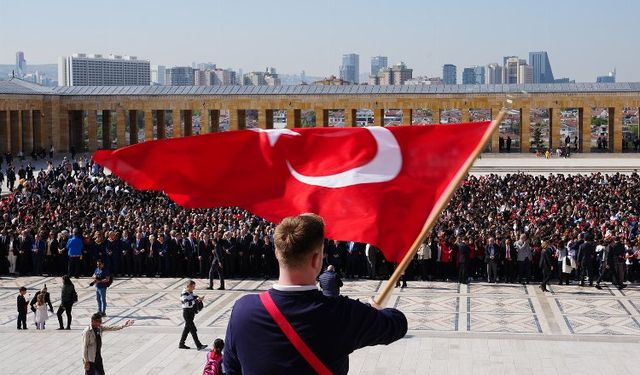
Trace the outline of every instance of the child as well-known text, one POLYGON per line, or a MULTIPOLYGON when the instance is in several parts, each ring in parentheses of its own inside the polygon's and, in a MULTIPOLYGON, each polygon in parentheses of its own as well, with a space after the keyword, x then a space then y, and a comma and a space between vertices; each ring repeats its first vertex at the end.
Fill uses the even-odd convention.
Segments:
POLYGON ((25 295, 27 290, 24 286, 19 288, 19 294, 17 298, 17 312, 18 310, 17 328, 18 330, 23 329, 27 329, 26 322, 27 318, 28 304, 25 298, 25 295))
POLYGON ((223 357, 222 353, 224 346, 224 341, 219 338, 214 341, 213 346, 213 350, 207 354, 207 362, 203 371, 203 375, 223 375, 222 369, 223 357))
POLYGON ((36 329, 41 330, 45 330, 45 323, 49 316, 48 315, 47 307, 45 303, 45 297, 43 293, 40 293, 37 297, 35 316, 36 329))

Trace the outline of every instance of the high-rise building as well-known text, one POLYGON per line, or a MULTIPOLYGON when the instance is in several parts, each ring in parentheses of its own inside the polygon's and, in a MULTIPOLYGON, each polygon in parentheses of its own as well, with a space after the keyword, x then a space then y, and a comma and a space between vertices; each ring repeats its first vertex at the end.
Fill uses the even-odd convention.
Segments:
POLYGON ((129 56, 111 55, 104 57, 101 55, 73 54, 72 56, 59 58, 58 67, 58 86, 146 86, 150 85, 150 64, 148 60, 139 60, 134 56, 129 56))
POLYGON ((451 64, 445 64, 443 67, 443 78, 444 84, 457 84, 457 68, 455 65, 451 64))
POLYGON ((548 55, 546 51, 542 51, 538 52, 529 52, 529 64, 533 70, 533 83, 554 83, 554 78, 548 55))
POLYGON ((533 83, 533 70, 531 66, 527 65, 526 60, 515 57, 510 57, 505 61, 505 65, 503 69, 503 76, 502 83, 507 84, 522 84, 533 83))
POLYGON ((215 75, 213 85, 237 85, 238 83, 236 72, 230 69, 223 69, 217 68, 215 71, 215 75))
POLYGON ((281 81, 277 73, 275 68, 268 68, 263 72, 251 72, 244 75, 243 80, 243 85, 256 86, 268 85, 269 86, 277 86, 281 85, 281 81))
POLYGON ((171 86, 191 86, 195 85, 195 69, 188 66, 182 67, 173 67, 165 70, 165 84, 171 86))
POLYGON ((199 70, 215 70, 216 68, 216 64, 209 62, 207 63, 200 63, 196 64, 196 68, 199 70))
POLYGON ((388 67, 388 57, 384 56, 375 56, 371 58, 371 70, 370 74, 373 75, 379 75, 381 70, 388 67))
POLYGON ((477 84, 485 84, 486 80, 485 79, 485 67, 483 66, 474 66, 475 82, 477 84))
POLYGON ((151 68, 151 84, 154 85, 165 85, 166 67, 163 65, 152 65, 151 68))
POLYGON ((615 83, 616 81, 616 70, 615 67, 613 71, 608 73, 608 75, 604 76, 599 76, 596 78, 596 82, 599 83, 615 83))
POLYGON ((359 55, 352 53, 343 55, 342 60, 342 64, 340 67, 340 79, 354 83, 359 83, 359 55))
POLYGON ((476 84, 476 80, 475 69, 473 68, 465 68, 463 69, 462 78, 462 83, 466 85, 467 84, 476 84))
POLYGON ((25 77, 27 73, 27 64, 22 51, 17 51, 16 54, 15 70, 14 73, 16 77, 21 78, 25 77))
POLYGON ((396 64, 389 68, 383 68, 377 75, 373 75, 369 76, 369 84, 374 85, 380 85, 384 86, 393 85, 402 85, 408 80, 412 79, 412 75, 413 69, 407 68, 405 62, 401 62, 396 64))
POLYGON ((502 84, 503 72, 503 68, 497 63, 492 63, 487 66, 486 73, 486 78, 485 82, 488 84, 502 84))

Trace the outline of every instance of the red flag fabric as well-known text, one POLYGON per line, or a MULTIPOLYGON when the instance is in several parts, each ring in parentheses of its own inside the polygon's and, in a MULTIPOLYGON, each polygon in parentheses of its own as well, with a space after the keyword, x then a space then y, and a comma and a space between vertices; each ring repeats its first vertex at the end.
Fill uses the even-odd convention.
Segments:
POLYGON ((136 188, 163 191, 178 204, 188 208, 209 208, 223 206, 238 206, 277 224, 285 217, 307 212, 318 213, 325 221, 327 238, 368 243, 380 248, 388 261, 399 262, 416 238, 439 197, 482 140, 489 127, 489 122, 474 123, 440 125, 352 128, 308 128, 235 131, 146 142, 111 151, 105 150, 96 152, 93 159, 136 188))

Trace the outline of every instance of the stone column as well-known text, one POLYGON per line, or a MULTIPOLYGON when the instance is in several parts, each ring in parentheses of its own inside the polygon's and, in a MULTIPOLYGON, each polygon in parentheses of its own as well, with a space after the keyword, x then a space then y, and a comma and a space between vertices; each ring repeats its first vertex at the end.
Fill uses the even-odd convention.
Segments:
POLYGON ((189 136, 193 135, 192 116, 192 110, 189 109, 184 111, 184 125, 183 136, 189 136))
POLYGON ((259 115, 258 123, 260 128, 265 129, 273 129, 273 125, 274 121, 273 116, 273 109, 266 109, 259 111, 258 117, 259 115))
POLYGON ((211 132, 215 133, 219 132, 220 116, 220 110, 218 109, 214 109, 216 110, 211 110, 211 132))
POLYGON ((163 109, 159 110, 156 110, 156 129, 157 139, 165 139, 166 137, 166 130, 165 115, 166 111, 163 109))
POLYGON ((582 153, 591 153, 591 107, 585 108, 583 107, 578 109, 578 116, 579 132, 580 142, 579 146, 582 153))
POLYGON ((440 124, 441 119, 440 112, 441 111, 440 108, 433 108, 432 111, 432 123, 435 124, 440 124))
MULTIPOLYGON (((373 111, 374 115, 374 125, 377 126, 384 126, 384 121, 385 109, 383 108, 381 109, 377 109, 373 111)), ((368 123, 367 125, 364 126, 368 126, 368 123)))
POLYGON ((27 158, 33 150, 33 141, 34 137, 32 115, 32 110, 24 110, 22 118, 23 118, 23 152, 27 158))
POLYGON ((90 109, 87 111, 88 123, 88 147, 90 152, 95 152, 97 149, 97 114, 95 109, 90 109))
MULTIPOLYGON (((500 135, 499 128, 500 124, 498 124, 498 126, 493 133, 491 139, 491 153, 499 153, 500 151, 500 135)), ((496 112, 492 109, 490 109, 490 117, 493 121, 493 113, 496 112)), ((498 108, 498 112, 500 111, 498 108)))
POLYGON ((555 107, 550 109, 550 115, 551 119, 550 124, 550 131, 549 148, 554 149, 560 146, 561 142, 560 138, 561 116, 561 107, 555 107))
POLYGON ((462 108, 461 111, 461 121, 462 123, 466 123, 470 122, 470 109, 466 108, 462 108))
POLYGON ((300 123, 299 110, 293 109, 287 109, 287 115, 286 128, 292 128, 299 127, 300 123), (296 117, 296 113, 298 114, 296 117))
POLYGON ((136 110, 129 110, 129 144, 137 144, 138 142, 138 111, 136 110))
POLYGON ((207 134, 209 133, 210 121, 210 116, 209 109, 207 108, 202 108, 200 111, 200 134, 207 134))
POLYGON ((102 131, 103 149, 111 149, 111 110, 103 110, 102 121, 102 131))
POLYGON ((116 126, 117 146, 119 148, 126 146, 126 113, 124 108, 120 107, 116 111, 116 116, 117 116, 116 120, 117 122, 116 126))
POLYGON ((246 110, 236 109, 231 109, 230 112, 230 130, 241 130, 246 128, 246 110))
POLYGON ((21 151, 25 154, 24 143, 24 136, 25 120, 24 111, 20 110, 22 111, 18 111, 18 122, 17 143, 17 151, 21 151))
POLYGON ((530 138, 531 134, 530 127, 530 108, 526 107, 520 109, 521 134, 521 153, 530 153, 530 138))
MULTIPOLYGON (((68 152, 70 148, 69 139, 69 111, 65 108, 60 108, 58 119, 58 123, 57 127, 58 133, 53 132, 52 136, 53 138, 55 152, 68 152)), ((56 126, 54 126, 55 131, 56 126)))
POLYGON ((412 109, 402 109, 402 124, 407 125, 412 125, 412 109))
POLYGON ((5 110, 0 111, 0 148, 1 146, 0 152, 4 153, 5 152, 11 149, 11 130, 9 122, 9 111, 5 110))
POLYGON ((32 115, 33 133, 33 144, 34 150, 38 151, 42 148, 44 148, 43 140, 42 135, 42 120, 43 114, 42 110, 32 110, 33 117, 32 115))
POLYGON ((153 110, 149 109, 144 109, 144 119, 143 117, 144 125, 144 141, 150 141, 154 139, 153 134, 154 134, 153 129, 154 125, 153 124, 153 110))
POLYGON ((173 138, 180 137, 184 136, 184 130, 181 123, 181 110, 179 109, 173 109, 172 112, 173 133, 172 136, 173 138))
POLYGON ((356 125, 357 110, 355 109, 345 109, 344 112, 344 126, 347 127, 355 127, 356 125))
POLYGON ((609 115, 609 124, 608 128, 609 132, 608 149, 609 152, 622 153, 622 128, 623 116, 624 112, 623 107, 608 107, 609 115))
POLYGON ((317 108, 319 109, 315 109, 316 122, 315 126, 318 127, 327 127, 328 125, 329 111, 325 109, 317 108))

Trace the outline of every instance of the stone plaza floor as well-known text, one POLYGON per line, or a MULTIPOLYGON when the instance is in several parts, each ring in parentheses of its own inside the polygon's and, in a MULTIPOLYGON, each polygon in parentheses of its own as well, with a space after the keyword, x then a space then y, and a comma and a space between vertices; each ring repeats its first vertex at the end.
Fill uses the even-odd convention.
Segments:
MULTIPOLYGON (((409 288, 395 290, 388 304, 402 310, 409 319, 409 332, 405 338, 391 345, 366 348, 355 352, 350 358, 350 374, 558 374, 568 372, 582 374, 637 374, 639 370, 637 356, 640 346, 640 285, 632 285, 622 291, 605 286, 603 290, 574 286, 551 286, 551 293, 543 294, 536 285, 474 283, 467 285, 437 282, 409 282, 409 288)), ((178 296, 187 279, 119 278, 108 291, 108 309, 104 324, 117 324, 135 318, 135 327, 104 335, 103 352, 107 374, 200 374, 207 353, 194 350, 179 350, 177 346, 183 323, 178 296)), ((32 295, 46 283, 56 310, 61 288, 60 279, 46 277, 0 278, 0 374, 81 374, 81 332, 96 308, 94 288, 88 287, 89 278, 74 280, 80 299, 73 309, 74 320, 71 331, 57 331, 57 317, 50 318, 45 331, 34 330, 32 313, 28 317, 29 331, 16 331, 16 299, 18 287, 24 285, 32 295)), ((256 293, 270 287, 273 280, 227 280, 227 291, 197 290, 196 294, 205 295, 205 309, 195 317, 201 340, 210 344, 216 337, 223 337, 234 300, 247 293, 256 293)), ((382 281, 345 281, 342 294, 362 299, 374 296, 383 285, 382 281)), ((206 280, 196 280, 199 288, 206 287, 206 280)))

